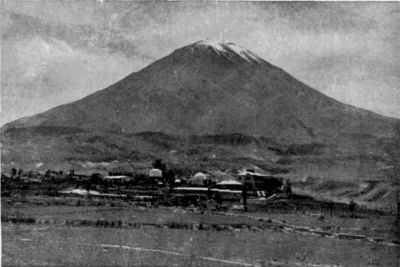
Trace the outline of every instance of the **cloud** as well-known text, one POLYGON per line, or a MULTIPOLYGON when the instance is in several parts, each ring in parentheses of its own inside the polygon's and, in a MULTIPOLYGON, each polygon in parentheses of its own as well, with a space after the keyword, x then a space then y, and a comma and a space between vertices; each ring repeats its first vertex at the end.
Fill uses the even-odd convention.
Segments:
POLYGON ((108 86, 127 75, 131 69, 139 68, 143 64, 139 58, 132 61, 123 56, 118 56, 96 52, 90 53, 84 50, 74 49, 66 43, 55 38, 45 39, 35 36, 30 39, 16 40, 3 47, 3 60, 8 63, 3 65, 1 100, 2 108, 2 122, 6 122, 20 117, 34 114, 55 106, 76 100, 108 86))

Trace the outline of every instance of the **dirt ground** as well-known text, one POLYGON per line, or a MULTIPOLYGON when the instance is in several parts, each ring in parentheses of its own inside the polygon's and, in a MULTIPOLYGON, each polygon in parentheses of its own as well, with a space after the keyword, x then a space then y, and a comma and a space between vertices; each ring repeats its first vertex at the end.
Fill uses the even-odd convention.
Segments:
POLYGON ((41 205, 24 202, 12 202, 2 198, 2 256, 3 266, 243 266, 399 266, 400 245, 396 236, 396 222, 395 217, 388 215, 352 218, 326 215, 321 219, 320 215, 308 213, 250 212, 237 211, 219 212, 202 212, 195 209, 184 209, 177 207, 145 207, 134 205, 106 206, 102 207, 90 206, 55 205, 49 204, 41 205), (19 221, 14 218, 30 218, 33 220, 19 221))

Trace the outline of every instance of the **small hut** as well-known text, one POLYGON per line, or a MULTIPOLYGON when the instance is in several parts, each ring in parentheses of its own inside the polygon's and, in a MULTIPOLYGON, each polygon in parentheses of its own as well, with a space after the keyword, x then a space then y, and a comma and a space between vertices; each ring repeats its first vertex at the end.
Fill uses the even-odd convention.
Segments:
POLYGON ((189 183, 192 185, 202 186, 206 185, 207 181, 207 175, 201 172, 197 172, 190 180, 189 183))
POLYGON ((132 177, 127 176, 123 175, 107 175, 102 178, 102 180, 110 184, 122 184, 126 182, 128 182, 132 180, 132 177))
POLYGON ((162 170, 155 168, 151 169, 150 169, 148 173, 149 178, 159 179, 163 177, 163 175, 162 170))
POLYGON ((237 174, 238 178, 238 181, 242 183, 248 187, 248 189, 256 191, 266 191, 268 195, 270 195, 275 192, 280 191, 280 187, 283 185, 282 178, 269 174, 257 172, 252 169, 246 169, 241 171, 237 174))

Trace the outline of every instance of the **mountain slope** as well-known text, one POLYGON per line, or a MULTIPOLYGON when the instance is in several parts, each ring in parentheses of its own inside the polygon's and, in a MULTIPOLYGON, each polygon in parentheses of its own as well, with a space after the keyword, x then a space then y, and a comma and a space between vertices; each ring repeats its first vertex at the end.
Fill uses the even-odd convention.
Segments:
POLYGON ((1 140, 2 170, 8 170, 12 167, 44 171, 48 169, 107 171, 120 168, 130 170, 137 167, 149 166, 154 159, 161 158, 168 164, 186 175, 199 171, 230 171, 244 167, 256 165, 290 179, 297 188, 309 192, 375 202, 394 203, 400 163, 400 120, 386 117, 339 102, 322 94, 297 80, 281 69, 265 61, 250 51, 231 43, 224 44, 201 41, 179 49, 139 71, 131 74, 113 85, 75 102, 57 107, 43 113, 11 122, 1 129, 1 140))
POLYGON ((388 118, 338 102, 303 84, 282 70, 266 62, 250 51, 231 43, 223 44, 200 41, 175 51, 138 72, 132 74, 111 86, 73 103, 60 106, 43 113, 7 124, 3 129, 36 126, 59 126, 129 133, 152 131, 181 135, 192 134, 211 134, 240 133, 259 136, 270 136, 293 141, 308 141, 335 137, 345 134, 369 134, 379 137, 389 137, 393 135, 395 119, 388 118))

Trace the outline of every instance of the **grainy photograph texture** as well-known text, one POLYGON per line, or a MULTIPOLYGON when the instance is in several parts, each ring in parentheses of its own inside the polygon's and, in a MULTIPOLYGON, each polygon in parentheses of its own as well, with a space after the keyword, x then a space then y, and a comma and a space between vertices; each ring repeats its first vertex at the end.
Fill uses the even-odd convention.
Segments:
POLYGON ((2 1, 1 5, 1 256, 2 266, 256 266, 399 266, 400 248, 399 224, 400 142, 400 2, 258 2, 224 1, 2 1))

